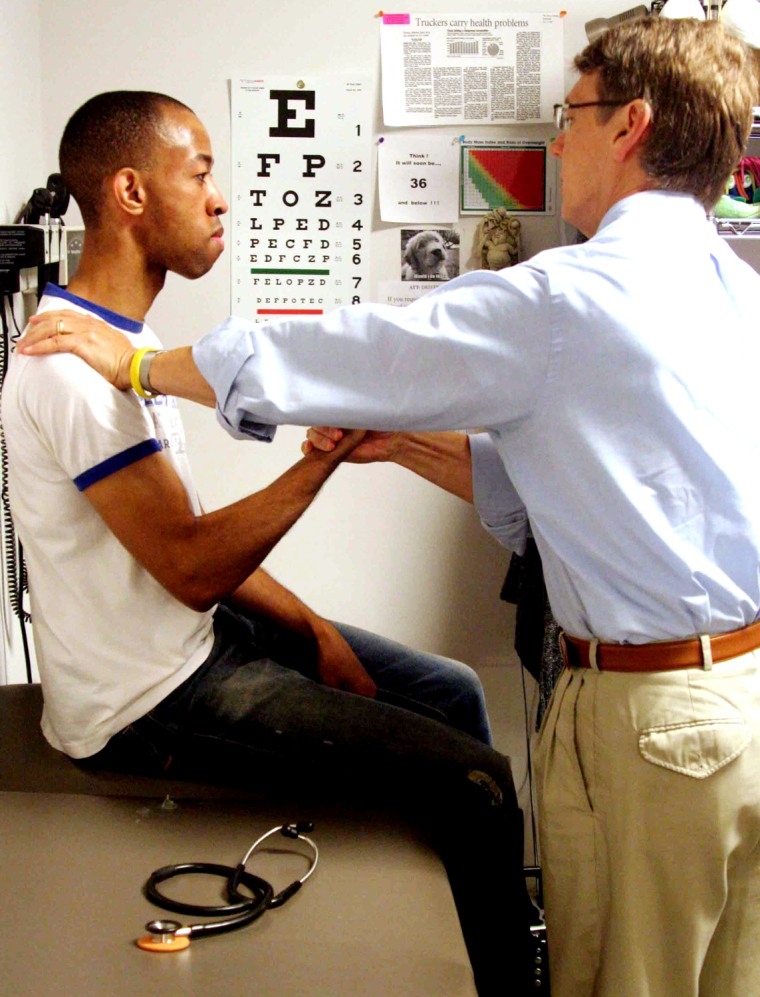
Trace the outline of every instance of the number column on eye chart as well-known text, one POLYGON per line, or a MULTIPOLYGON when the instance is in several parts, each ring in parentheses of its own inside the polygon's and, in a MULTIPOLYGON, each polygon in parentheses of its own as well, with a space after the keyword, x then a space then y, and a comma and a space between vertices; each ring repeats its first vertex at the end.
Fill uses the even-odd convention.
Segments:
POLYGON ((352 77, 300 80, 280 78, 242 79, 233 88, 233 161, 232 222, 235 243, 232 265, 232 311, 254 321, 268 321, 279 316, 318 315, 340 306, 368 300, 369 263, 368 256, 372 198, 369 131, 371 116, 368 81, 352 77))

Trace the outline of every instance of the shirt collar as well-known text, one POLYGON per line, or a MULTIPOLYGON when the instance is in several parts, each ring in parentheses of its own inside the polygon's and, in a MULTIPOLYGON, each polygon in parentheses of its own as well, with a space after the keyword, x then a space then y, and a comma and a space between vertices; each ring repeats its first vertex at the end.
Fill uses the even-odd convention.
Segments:
POLYGON ((101 318, 109 324, 123 331, 131 333, 139 333, 143 331, 144 323, 124 316, 111 310, 88 301, 52 283, 47 283, 44 292, 46 296, 58 298, 85 309, 101 318))
POLYGON ((689 219, 703 223, 707 217, 704 207, 690 194, 660 190, 647 190, 638 192, 623 198, 614 204, 603 217, 596 234, 601 233, 603 229, 632 212, 640 219, 643 214, 652 215, 654 225, 657 214, 668 212, 668 224, 673 225, 673 213, 684 221, 689 219))

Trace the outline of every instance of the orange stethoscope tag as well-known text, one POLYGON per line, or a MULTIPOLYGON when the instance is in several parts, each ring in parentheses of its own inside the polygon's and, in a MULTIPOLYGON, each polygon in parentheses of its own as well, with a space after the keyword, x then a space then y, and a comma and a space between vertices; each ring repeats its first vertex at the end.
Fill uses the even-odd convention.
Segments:
POLYGON ((148 934, 137 939, 136 945, 145 951, 154 952, 177 952, 188 948, 190 944, 190 939, 186 936, 176 936, 163 940, 155 935, 148 934))

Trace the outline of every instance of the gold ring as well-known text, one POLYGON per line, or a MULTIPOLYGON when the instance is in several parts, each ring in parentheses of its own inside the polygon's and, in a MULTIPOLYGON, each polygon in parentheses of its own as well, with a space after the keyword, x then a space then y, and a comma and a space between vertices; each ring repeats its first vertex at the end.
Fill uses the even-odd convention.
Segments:
POLYGON ((63 334, 63 319, 58 318, 57 323, 56 329, 58 335, 63 334))

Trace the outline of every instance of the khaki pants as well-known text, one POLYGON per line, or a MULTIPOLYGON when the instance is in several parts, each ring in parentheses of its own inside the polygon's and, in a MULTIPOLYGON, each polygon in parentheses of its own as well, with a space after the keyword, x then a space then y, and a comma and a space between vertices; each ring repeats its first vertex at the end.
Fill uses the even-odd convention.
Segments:
POLYGON ((648 674, 615 673, 565 669, 557 686, 540 735, 536 758, 541 846, 553 997, 758 997, 760 993, 760 650, 704 670, 696 669, 648 674))

